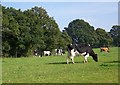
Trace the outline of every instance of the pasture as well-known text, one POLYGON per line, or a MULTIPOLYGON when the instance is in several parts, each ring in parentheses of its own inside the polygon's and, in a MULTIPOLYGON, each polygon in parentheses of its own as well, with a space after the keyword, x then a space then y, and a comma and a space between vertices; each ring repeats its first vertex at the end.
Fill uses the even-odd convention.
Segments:
POLYGON ((83 61, 83 56, 75 57, 75 64, 69 63, 71 64, 66 64, 66 55, 62 56, 45 56, 38 58, 40 57, 32 57, 23 58, 25 57, 19 58, 3 58, 2 61, 2 83, 118 83, 118 66, 120 65, 120 61, 118 59, 118 47, 111 47, 109 53, 105 52, 100 52, 100 49, 97 48, 93 50, 97 53, 99 58, 99 61, 95 63, 91 56, 88 59, 88 63, 84 64, 83 61))

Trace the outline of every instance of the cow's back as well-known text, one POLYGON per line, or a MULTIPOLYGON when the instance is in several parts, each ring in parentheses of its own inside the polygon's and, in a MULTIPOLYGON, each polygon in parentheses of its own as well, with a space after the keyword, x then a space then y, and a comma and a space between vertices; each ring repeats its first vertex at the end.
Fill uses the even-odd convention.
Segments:
POLYGON ((78 44, 76 47, 77 51, 80 53, 86 52, 89 53, 94 53, 91 46, 82 44, 78 44))

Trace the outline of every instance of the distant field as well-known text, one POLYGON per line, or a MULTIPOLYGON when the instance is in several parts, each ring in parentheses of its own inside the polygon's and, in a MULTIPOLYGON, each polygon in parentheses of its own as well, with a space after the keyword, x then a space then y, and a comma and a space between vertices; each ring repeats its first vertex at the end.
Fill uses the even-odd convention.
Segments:
POLYGON ((101 53, 99 49, 94 49, 95 53, 97 53, 99 58, 99 62, 97 62, 97 63, 93 61, 92 57, 89 57, 88 59, 88 63, 86 64, 83 63, 83 57, 75 57, 75 60, 76 64, 73 64, 71 63, 67 65, 66 62, 66 55, 62 56, 57 56, 41 57, 37 57, 19 58, 6 58, 2 59, 2 82, 5 83, 118 83, 118 63, 120 66, 120 61, 118 61, 118 48, 116 47, 111 47, 110 49, 110 53, 101 52, 103 53, 101 53))

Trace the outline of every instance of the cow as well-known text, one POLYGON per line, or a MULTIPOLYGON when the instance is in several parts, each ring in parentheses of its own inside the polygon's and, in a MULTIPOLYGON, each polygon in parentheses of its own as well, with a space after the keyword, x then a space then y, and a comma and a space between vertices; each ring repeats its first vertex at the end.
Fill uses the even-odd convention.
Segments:
POLYGON ((51 54, 51 52, 49 51, 43 51, 44 56, 50 56, 51 54))
POLYGON ((33 51, 33 54, 36 56, 42 57, 43 53, 40 49, 37 49, 33 51))
POLYGON ((98 62, 98 59, 97 54, 95 54, 91 46, 90 45, 80 44, 69 44, 68 47, 68 51, 67 62, 68 65, 69 61, 69 57, 71 59, 73 64, 76 62, 74 62, 74 58, 76 55, 80 55, 84 56, 84 63, 87 63, 88 62, 87 59, 89 56, 93 56, 92 57, 95 62, 98 62))
POLYGON ((62 49, 55 49, 56 56, 57 55, 61 55, 65 54, 65 51, 62 49))
POLYGON ((107 47, 100 47, 100 52, 106 51, 104 52, 109 52, 109 48, 107 47))

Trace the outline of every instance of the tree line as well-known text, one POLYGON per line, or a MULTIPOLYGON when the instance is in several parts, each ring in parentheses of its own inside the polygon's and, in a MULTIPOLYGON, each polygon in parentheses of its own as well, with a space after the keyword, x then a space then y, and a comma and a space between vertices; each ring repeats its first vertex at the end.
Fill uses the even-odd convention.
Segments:
POLYGON ((63 28, 67 31, 67 32, 70 37, 71 37, 74 42, 79 43, 83 43, 84 45, 84 43, 92 45, 94 47, 109 46, 113 45, 114 46, 120 46, 119 43, 120 45, 120 35, 119 37, 120 30, 120 26, 118 25, 111 26, 113 27, 110 29, 110 32, 106 32, 103 28, 98 28, 96 29, 87 22, 83 21, 85 20, 80 19, 76 19, 69 23, 68 27, 63 28))
POLYGON ((19 57, 23 56, 26 57, 32 55, 34 49, 48 50, 52 51, 56 48, 59 48, 66 49, 68 44, 73 42, 74 41, 77 43, 88 43, 92 45, 94 47, 98 47, 104 45, 111 45, 118 46, 119 44, 119 37, 118 33, 120 26, 116 25, 112 27, 111 31, 109 33, 104 30, 105 29, 99 28, 98 27, 95 31, 94 27, 89 25, 90 24, 84 21, 85 20, 76 19, 69 23, 68 27, 65 27, 63 31, 61 32, 56 22, 53 17, 50 17, 45 9, 41 7, 33 7, 33 8, 22 11, 19 8, 18 10, 14 8, 10 7, 6 7, 2 6, 2 30, 1 29, 2 33, 2 53, 4 57, 19 57))

